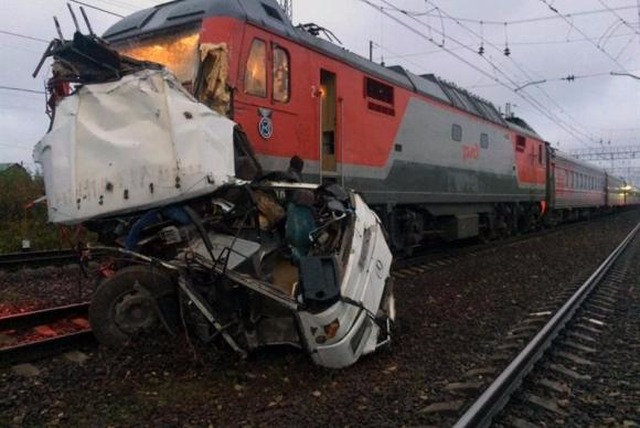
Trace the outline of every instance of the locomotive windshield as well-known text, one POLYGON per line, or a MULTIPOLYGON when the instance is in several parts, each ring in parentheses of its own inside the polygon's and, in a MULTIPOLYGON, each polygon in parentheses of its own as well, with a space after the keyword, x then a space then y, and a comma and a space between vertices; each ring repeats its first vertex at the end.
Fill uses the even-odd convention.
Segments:
POLYGON ((195 77, 198 61, 198 57, 197 53, 199 38, 199 33, 198 29, 190 29, 190 30, 171 33, 143 39, 132 39, 123 41, 114 46, 120 53, 139 60, 156 62, 163 65, 176 75, 180 82, 184 84, 192 82, 195 77))

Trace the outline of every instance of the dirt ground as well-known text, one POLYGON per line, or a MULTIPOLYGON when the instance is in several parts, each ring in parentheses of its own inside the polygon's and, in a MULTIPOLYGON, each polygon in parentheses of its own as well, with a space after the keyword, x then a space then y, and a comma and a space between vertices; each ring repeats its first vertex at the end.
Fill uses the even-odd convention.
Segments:
MULTIPOLYGON (((328 426, 357 426, 442 425, 441 415, 424 410, 443 399, 443 386, 459 379, 462 373, 487 363, 496 343, 509 327, 557 296, 565 285, 586 277, 640 220, 640 211, 631 211, 585 223, 550 235, 512 244, 467 257, 456 263, 411 278, 396 280, 396 294, 398 318, 392 345, 389 349, 367 356, 351 367, 341 370, 329 370, 315 366, 307 355, 294 348, 261 349, 245 360, 239 360, 231 351, 201 346, 182 337, 152 337, 136 348, 113 351, 102 349, 87 350, 34 363, 30 369, 0 366, 0 426, 328 426)), ((36 278, 19 284, 15 274, 0 276, 0 300, 16 305, 33 298, 43 299, 63 292, 64 275, 53 280, 31 273, 36 278)), ((78 298, 77 284, 68 287, 68 301, 78 298)), ((90 293, 92 284, 81 286, 81 298, 90 293)), ((61 303, 55 297, 50 303, 61 303)))

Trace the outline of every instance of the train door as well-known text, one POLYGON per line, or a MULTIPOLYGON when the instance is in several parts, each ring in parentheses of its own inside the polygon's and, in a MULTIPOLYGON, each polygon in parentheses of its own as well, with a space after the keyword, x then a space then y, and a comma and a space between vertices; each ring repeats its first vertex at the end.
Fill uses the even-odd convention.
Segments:
POLYGON ((320 109, 320 179, 321 183, 330 182, 337 182, 337 163, 336 148, 337 144, 336 97, 336 74, 321 68, 320 73, 320 80, 322 91, 320 109))

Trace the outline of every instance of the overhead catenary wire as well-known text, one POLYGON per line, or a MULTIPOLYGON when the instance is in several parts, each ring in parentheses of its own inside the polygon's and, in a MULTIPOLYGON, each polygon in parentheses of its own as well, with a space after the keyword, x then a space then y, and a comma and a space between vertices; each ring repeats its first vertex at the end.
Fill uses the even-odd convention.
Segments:
MULTIPOLYGON (((561 16, 555 15, 550 15, 538 17, 504 21, 468 18, 451 16, 442 18, 446 20, 456 20, 462 22, 480 24, 481 22, 485 25, 491 25, 502 26, 506 22, 510 25, 515 25, 535 23, 543 21, 562 19, 563 17, 572 18, 597 14, 609 13, 612 11, 618 11, 634 9, 637 7, 640 10, 640 0, 637 0, 639 4, 638 6, 630 5, 606 9, 600 9, 571 13, 561 14, 561 16)), ((417 16, 429 16, 433 10, 433 8, 427 12, 421 12, 404 10, 406 13, 417 16)), ((640 11, 638 16, 640 17, 640 11)))
MULTIPOLYGON (((543 89, 537 85, 549 81, 549 79, 533 77, 530 73, 524 66, 519 64, 509 53, 508 39, 506 39, 505 46, 504 55, 508 57, 508 61, 516 67, 526 78, 527 82, 519 85, 513 90, 517 92, 527 86, 534 85, 550 103, 554 105, 558 110, 566 116, 568 120, 574 123, 577 127, 569 123, 563 122, 576 133, 589 140, 595 143, 597 141, 597 137, 589 132, 584 125, 563 109, 557 101, 543 89)), ((476 32, 460 22, 455 21, 459 26, 471 34, 482 39, 482 35, 478 35, 476 32)), ((558 79, 561 80, 571 81, 575 80, 575 75, 569 75, 558 79)), ((488 42, 489 47, 493 48, 497 52, 502 51, 499 47, 492 43, 488 42)), ((446 16, 451 16, 445 11, 441 12, 446 16)), ((427 4, 431 4, 430 0, 424 0, 427 4)), ((506 25, 505 27, 505 39, 506 37, 506 25)), ((486 61, 488 59, 482 58, 486 61)))
MULTIPOLYGON (((509 46, 535 46, 556 45, 588 42, 588 40, 584 38, 577 38, 575 39, 551 40, 545 41, 541 40, 535 41, 526 41, 516 42, 510 41, 509 46)), ((442 49, 434 49, 427 51, 414 52, 403 54, 395 54, 386 58, 390 59, 394 59, 433 55, 443 53, 442 49)), ((620 38, 632 36, 635 33, 624 33, 609 37, 612 38, 620 38)), ((475 44, 469 44, 464 47, 459 47, 449 48, 452 50, 461 50, 467 48, 472 48, 476 46, 475 44)), ((378 45, 378 47, 389 50, 386 48, 378 45)))
POLYGON ((51 41, 40 38, 19 33, 4 30, 0 30, 0 34, 10 35, 11 36, 29 40, 40 42, 48 44, 51 41))
MULTIPOLYGON (((566 76, 558 77, 545 77, 541 80, 545 80, 546 82, 563 81, 571 80, 571 81, 583 79, 600 77, 609 76, 611 72, 607 71, 605 72, 597 72, 586 74, 578 74, 566 76)), ((495 84, 478 84, 476 85, 470 85, 469 88, 475 88, 492 87, 497 85, 495 84)), ((528 82, 522 82, 520 86, 525 84, 528 82)), ((640 70, 631 70, 634 71, 640 71, 640 70)))
POLYGON ((579 33, 584 37, 588 39, 595 48, 606 56, 613 62, 623 71, 628 72, 624 66, 605 49, 600 46, 585 34, 584 31, 577 26, 555 8, 548 3, 548 0, 539 0, 557 14, 563 18, 565 22, 579 33))
POLYGON ((605 0, 598 0, 600 4, 601 4, 618 19, 621 23, 629 28, 633 31, 638 35, 640 35, 640 31, 639 33, 629 22, 624 19, 614 10, 609 7, 604 1, 605 0))
POLYGON ((45 92, 41 90, 36 90, 24 88, 15 87, 11 86, 6 86, 0 85, 0 89, 3 90, 15 91, 19 92, 30 93, 41 95, 45 95, 45 92))
MULTIPOLYGON (((564 122, 558 118, 550 114, 540 102, 528 95, 521 92, 516 91, 518 84, 509 77, 505 72, 486 57, 482 57, 492 68, 493 72, 500 74, 507 79, 512 86, 510 86, 493 75, 493 79, 501 85, 512 91, 516 92, 521 98, 529 103, 536 110, 570 134, 577 138, 570 126, 564 124, 564 122)), ((413 17, 409 17, 411 18, 421 25, 428 25, 413 17)), ((459 45, 464 46, 462 43, 452 38, 450 40, 459 45)), ((484 70, 480 69, 483 74, 490 76, 484 70)), ((403 23, 401 24, 413 30, 413 28, 403 23)), ((401 10, 396 9, 397 11, 402 12, 401 10)), ((499 48, 494 46, 495 50, 499 48)), ((388 4, 385 0, 381 0, 388 4)))
MULTIPOLYGON (((421 31, 408 24, 396 16, 374 4, 369 0, 359 0, 386 15, 390 19, 422 38, 440 47, 454 57, 476 71, 509 90, 512 91, 518 86, 516 82, 488 59, 484 58, 487 63, 491 65, 493 71, 507 80, 506 82, 497 77, 492 75, 477 65, 452 51, 448 47, 438 45, 434 40, 426 35, 421 31)), ((571 135, 579 141, 582 140, 576 135, 581 133, 574 130, 562 120, 556 116, 552 115, 540 102, 524 91, 514 92, 534 108, 534 109, 571 135)), ((382 0, 386 5, 398 12, 416 21, 421 25, 429 27, 428 25, 414 17, 412 17, 386 0, 382 0)), ((452 42, 460 46, 466 46, 450 36, 449 38, 452 42)), ((433 29, 436 34, 442 35, 437 30, 433 29)))
POLYGON ((96 10, 107 14, 121 18, 125 16, 114 12, 85 2, 77 0, 69 0, 70 2, 84 6, 88 8, 96 10))

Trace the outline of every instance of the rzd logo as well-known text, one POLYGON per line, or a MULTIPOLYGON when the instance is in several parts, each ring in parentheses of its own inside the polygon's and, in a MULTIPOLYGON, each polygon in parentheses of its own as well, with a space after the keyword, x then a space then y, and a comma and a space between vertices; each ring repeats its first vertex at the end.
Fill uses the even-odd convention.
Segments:
POLYGON ((271 117, 272 111, 268 109, 259 108, 258 111, 260 118, 258 124, 258 129, 260 136, 264 139, 269 139, 273 134, 273 123, 271 117))
POLYGON ((479 145, 467 146, 466 145, 462 147, 463 151, 463 160, 472 159, 478 159, 479 155, 479 145))

